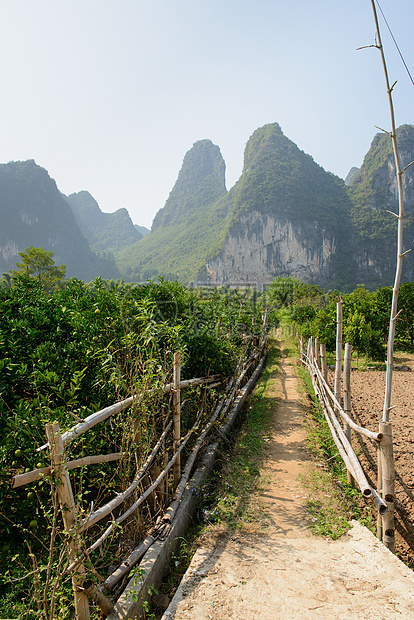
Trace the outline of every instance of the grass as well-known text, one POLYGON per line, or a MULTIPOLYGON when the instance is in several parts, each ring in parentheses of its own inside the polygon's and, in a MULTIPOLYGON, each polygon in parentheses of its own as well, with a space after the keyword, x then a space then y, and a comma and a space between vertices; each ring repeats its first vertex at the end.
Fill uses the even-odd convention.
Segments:
MULTIPOLYGON (((207 484, 200 494, 203 499, 198 508, 198 520, 183 540, 170 566, 170 570, 159 590, 161 594, 172 596, 187 569, 196 550, 202 542, 239 529, 248 528, 250 523, 257 518, 261 506, 251 507, 250 500, 253 491, 264 482, 260 476, 260 466, 263 454, 263 448, 269 436, 272 412, 270 399, 266 395, 279 370, 280 353, 274 333, 269 339, 269 351, 266 365, 252 395, 240 414, 231 443, 225 446, 207 484)), ((153 609, 154 617, 160 617, 157 611, 153 609)))
POLYGON ((272 404, 271 399, 267 397, 267 391, 279 370, 280 353, 274 334, 270 339, 267 363, 260 379, 257 384, 253 394, 244 410, 234 444, 221 460, 221 466, 215 469, 209 484, 210 493, 208 502, 202 507, 204 519, 207 524, 219 524, 231 529, 241 528, 252 521, 256 516, 252 513, 256 510, 250 506, 250 499, 253 491, 263 482, 260 478, 260 467, 262 460, 264 446, 269 436, 272 413, 272 404))
POLYGON ((339 454, 324 416, 319 402, 314 392, 310 376, 305 368, 298 366, 297 371, 302 383, 302 394, 307 412, 307 442, 309 451, 313 456, 315 468, 302 477, 302 482, 309 491, 311 498, 308 502, 308 511, 311 518, 311 529, 316 534, 336 539, 345 533, 350 527, 349 522, 353 518, 359 521, 375 534, 376 528, 376 519, 373 506, 365 500, 359 490, 354 488, 348 483, 346 468, 339 454))

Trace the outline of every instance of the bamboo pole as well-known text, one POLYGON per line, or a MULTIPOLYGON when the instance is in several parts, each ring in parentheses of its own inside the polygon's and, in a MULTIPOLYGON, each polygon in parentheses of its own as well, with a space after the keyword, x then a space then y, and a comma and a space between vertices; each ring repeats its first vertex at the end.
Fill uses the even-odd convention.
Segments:
POLYGON ((311 372, 317 375, 320 382, 323 387, 333 402, 336 408, 341 416, 353 430, 354 430, 374 441, 377 442, 381 441, 383 435, 379 432, 374 432, 360 426, 355 423, 343 409, 340 404, 336 399, 335 396, 327 383, 323 379, 321 372, 318 367, 314 366, 310 367, 311 372))
MULTIPOLYGON (((144 395, 142 394, 137 394, 107 407, 92 414, 62 434, 62 439, 64 444, 74 439, 108 418, 121 412, 126 409, 144 395)), ((210 377, 189 379, 180 382, 180 389, 186 388, 209 383, 218 379, 218 374, 210 377)), ((167 393, 172 392, 174 384, 170 383, 162 387, 161 390, 167 393)), ((48 448, 48 442, 35 450, 38 452, 48 448)), ((147 394, 155 393, 158 390, 155 388, 148 391, 147 394)))
POLYGON ((394 501, 394 490, 395 476, 393 450, 392 427, 390 423, 381 422, 379 425, 380 430, 383 434, 383 439, 380 445, 382 476, 382 496, 388 507, 388 511, 382 518, 382 540, 384 545, 393 552, 395 547, 394 501))
POLYGON ((385 514, 387 510, 387 504, 381 499, 376 491, 369 484, 356 455, 349 443, 338 421, 335 413, 327 401, 323 384, 317 384, 316 373, 311 376, 315 391, 320 399, 324 415, 331 432, 332 437, 345 464, 348 471, 350 471, 354 479, 356 480, 361 491, 365 497, 373 497, 378 509, 381 514, 385 514))
POLYGON ((81 521, 77 531, 82 532, 113 512, 117 506, 124 502, 136 489, 149 469, 159 450, 173 422, 170 421, 157 443, 154 447, 147 459, 135 476, 133 481, 125 491, 116 495, 116 497, 81 521))
MULTIPOLYGON (((59 424, 56 422, 50 424, 46 424, 45 429, 50 448, 50 456, 57 488, 57 492, 63 520, 65 531, 68 536, 68 549, 69 561, 74 560, 80 552, 80 546, 76 539, 77 533, 68 533, 74 528, 76 516, 74 498, 68 472, 66 466, 66 459, 63 441, 61 436, 59 424)), ((75 608, 77 620, 90 620, 90 615, 88 596, 81 589, 85 579, 85 571, 83 563, 79 563, 72 576, 72 585, 74 593, 75 608)))
POLYGON ((392 141, 396 172, 399 208, 397 218, 398 223, 397 230, 397 260, 391 307, 387 351, 386 380, 382 422, 388 422, 391 405, 392 380, 393 370, 393 359, 395 332, 396 325, 399 289, 402 271, 402 265, 404 253, 403 248, 403 232, 404 202, 402 177, 404 170, 401 169, 397 142, 395 116, 392 95, 392 91, 395 85, 390 86, 388 72, 381 37, 375 2, 375 0, 371 0, 376 30, 376 43, 375 47, 380 51, 386 86, 390 113, 391 127, 391 132, 389 135, 392 141))
MULTIPOLYGON (((352 345, 349 343, 345 343, 344 362, 343 391, 343 409, 350 417, 351 409, 351 367, 352 345)), ((345 422, 344 427, 345 433, 351 446, 352 442, 351 428, 348 422, 345 422)), ((348 483, 354 486, 354 480, 349 470, 347 473, 347 479, 348 483)))
MULTIPOLYGON (((342 302, 342 298, 340 297, 337 302, 337 319, 336 321, 337 325, 336 334, 336 359, 335 370, 334 393, 336 399, 339 404, 341 401, 341 385, 342 363, 342 331, 343 321, 342 302)), ((337 407, 335 404, 335 410, 337 413, 337 407)))
POLYGON ((115 519, 111 523, 102 535, 87 551, 89 553, 98 548, 108 537, 113 530, 114 526, 118 525, 131 515, 158 486, 179 457, 182 451, 190 438, 195 427, 194 427, 182 441, 178 449, 165 468, 156 479, 127 511, 115 519))
MULTIPOLYGON (((120 460, 124 454, 121 453, 112 453, 114 454, 90 456, 70 461, 66 463, 66 469, 70 471, 76 468, 96 464, 100 464, 120 460)), ((17 488, 19 487, 41 479, 51 474, 52 470, 52 467, 48 467, 40 468, 23 474, 19 474, 13 477, 13 483, 12 488, 17 488)))
MULTIPOLYGON (((181 423, 180 387, 181 361, 181 352, 174 352, 173 375, 174 388, 173 395, 173 453, 175 453, 180 445, 181 431, 181 423)), ((180 457, 178 457, 175 462, 173 470, 174 488, 178 485, 181 475, 181 464, 180 457)))
POLYGON ((317 337, 315 337, 314 342, 314 354, 315 362, 318 366, 319 364, 319 338, 317 337))
MULTIPOLYGON (((180 484, 174 496, 174 500, 169 507, 161 520, 143 542, 132 553, 105 581, 101 588, 105 587, 112 589, 131 569, 137 562, 139 562, 148 549, 157 538, 162 539, 166 534, 165 527, 168 527, 175 515, 176 509, 176 500, 180 498, 185 487, 185 484, 180 484)), ((202 432, 205 432, 210 422, 212 427, 216 418, 225 414, 233 401, 231 397, 224 403, 226 396, 223 396, 220 402, 217 406, 212 416, 202 432)), ((255 383, 264 363, 265 357, 263 356, 248 383, 243 389, 248 391, 253 384, 255 383)), ((231 379, 227 387, 226 392, 230 389, 233 383, 233 379, 231 379)), ((187 461, 186 470, 190 469, 191 465, 190 466, 187 461)), ((235 393, 233 390, 233 397, 235 393)), ((183 475, 184 478, 186 472, 183 475)))
POLYGON ((97 603, 100 609, 105 616, 116 613, 113 605, 111 601, 101 592, 97 589, 95 585, 90 579, 84 582, 83 592, 94 602, 97 603))
MULTIPOLYGON (((382 486, 382 460, 381 451, 378 445, 377 452, 377 461, 378 465, 377 480, 377 484, 378 492, 381 498, 383 497, 382 486)), ((383 537, 383 528, 382 517, 379 511, 377 517, 377 538, 382 541, 383 537)))
POLYGON ((326 354, 326 344, 321 342, 320 347, 320 355, 322 374, 325 381, 326 382, 327 382, 328 376, 327 359, 326 354))

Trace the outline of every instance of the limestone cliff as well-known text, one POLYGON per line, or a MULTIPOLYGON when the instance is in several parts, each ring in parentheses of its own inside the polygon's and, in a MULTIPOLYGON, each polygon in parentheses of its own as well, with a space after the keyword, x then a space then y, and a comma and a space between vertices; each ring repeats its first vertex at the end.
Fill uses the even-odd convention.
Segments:
POLYGON ((352 259, 345 235, 350 231, 349 202, 343 181, 326 172, 284 135, 277 123, 257 129, 246 145, 243 175, 229 193, 230 216, 227 233, 221 250, 207 260, 204 275, 209 281, 216 284, 239 283, 263 284, 269 282, 279 275, 290 274, 307 282, 317 282, 331 287, 346 285, 345 278, 352 278, 352 259))

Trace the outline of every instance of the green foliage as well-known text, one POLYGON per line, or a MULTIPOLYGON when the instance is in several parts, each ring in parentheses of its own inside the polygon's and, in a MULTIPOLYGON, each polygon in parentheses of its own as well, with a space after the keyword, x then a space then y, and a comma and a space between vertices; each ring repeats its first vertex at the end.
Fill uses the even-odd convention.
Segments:
POLYGON ((66 273, 66 265, 56 266, 53 259, 54 252, 44 250, 44 248, 37 248, 30 246, 23 251, 18 253, 22 260, 20 263, 16 263, 17 270, 12 270, 11 274, 16 278, 22 275, 26 275, 37 279, 44 289, 50 291, 61 286, 66 273))
MULTIPOLYGON (((144 393, 137 407, 100 425, 98 432, 90 431, 68 448, 70 460, 87 455, 131 451, 133 461, 126 459, 118 470, 113 463, 76 470, 71 475, 77 499, 89 502, 102 501, 123 489, 131 466, 135 466, 135 453, 144 456, 160 431, 163 392, 156 389, 171 379, 172 351, 182 351, 182 378, 215 374, 231 374, 240 356, 246 351, 245 336, 251 332, 253 317, 260 326, 260 306, 254 303, 249 293, 230 291, 204 296, 177 283, 160 279, 145 286, 128 286, 120 282, 106 282, 97 278, 90 286, 72 278, 64 288, 47 293, 37 278, 21 275, 11 288, 0 288, 0 463, 0 537, 8 542, 8 548, 3 550, 3 572, 0 576, 0 599, 19 601, 28 584, 20 580, 11 588, 10 579, 21 579, 29 560, 26 539, 35 558, 39 558, 40 582, 45 585, 45 541, 52 531, 53 517, 50 482, 46 479, 30 487, 11 489, 11 476, 49 464, 45 455, 34 450, 45 442, 44 429, 45 422, 58 421, 63 432, 88 415, 133 393, 144 393), (132 440, 131 427, 135 429, 132 440)), ((183 408, 182 432, 186 433, 192 425, 199 410, 199 387, 186 392, 186 402, 183 408)), ((213 402, 215 395, 213 391, 205 397, 213 402)), ((53 567, 59 559, 53 555, 53 567)))

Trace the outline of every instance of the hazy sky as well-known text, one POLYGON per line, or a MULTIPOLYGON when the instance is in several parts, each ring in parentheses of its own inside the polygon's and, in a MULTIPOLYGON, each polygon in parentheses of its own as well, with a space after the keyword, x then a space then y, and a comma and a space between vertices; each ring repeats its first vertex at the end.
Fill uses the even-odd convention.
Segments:
MULTIPOLYGON (((375 31, 370 0, 156 0, 0 0, 1 99, 0 104, 0 162, 31 159, 47 169, 65 194, 87 189, 95 198, 104 212, 111 212, 126 206, 134 222, 149 227, 157 210, 163 206, 176 179, 184 156, 195 141, 208 138, 218 145, 226 162, 228 189, 241 175, 244 146, 255 128, 277 121, 285 134, 326 169, 344 178, 352 166, 360 166, 376 132, 375 125, 389 130, 389 112, 379 51, 373 48, 357 51, 357 47, 373 44, 375 31)), ((399 80, 394 92, 397 124, 414 123, 414 89, 381 17, 382 35, 392 81, 399 80)), ((409 68, 414 75, 414 0, 379 0, 409 68)))

